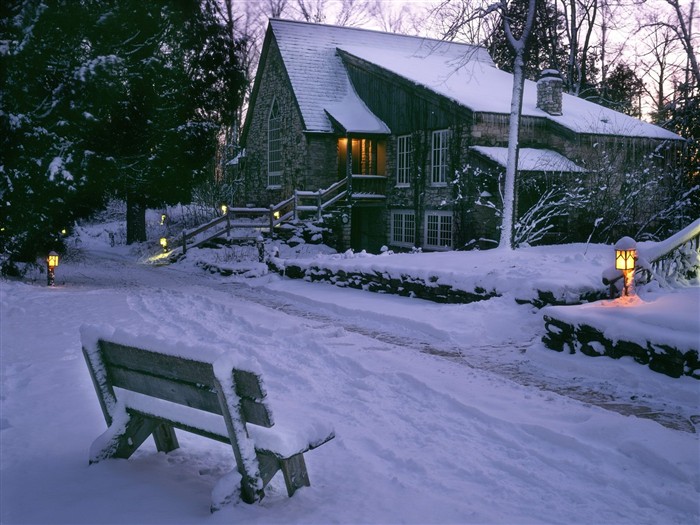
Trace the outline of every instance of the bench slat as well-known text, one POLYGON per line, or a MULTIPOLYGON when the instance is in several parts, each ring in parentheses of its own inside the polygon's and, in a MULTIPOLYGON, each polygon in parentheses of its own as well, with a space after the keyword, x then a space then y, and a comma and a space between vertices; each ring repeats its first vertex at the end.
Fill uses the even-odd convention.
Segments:
POLYGON ((252 372, 249 371, 234 369, 234 380, 236 393, 241 397, 252 399, 264 399, 266 396, 266 392, 262 386, 260 376, 252 372))
POLYGON ((129 347, 108 341, 100 340, 100 346, 105 364, 143 372, 153 375, 181 381, 185 381, 196 384, 201 384, 213 389, 214 382, 213 368, 211 364, 141 349, 133 347, 129 347))
POLYGON ((241 398, 241 409, 244 419, 249 423, 268 428, 273 427, 273 420, 267 405, 247 398, 241 398))
MULTIPOLYGON (((129 347, 108 341, 100 340, 100 346, 106 364, 134 370, 170 379, 204 385, 214 390, 213 368, 210 364, 133 347, 129 347)), ((237 394, 242 397, 259 400, 266 398, 266 392, 262 386, 260 376, 253 372, 235 369, 234 378, 237 394)))
POLYGON ((113 386, 140 393, 145 395, 162 399, 193 408, 220 415, 222 413, 217 394, 206 387, 201 388, 196 385, 155 376, 119 367, 113 366, 109 368, 109 375, 113 386))

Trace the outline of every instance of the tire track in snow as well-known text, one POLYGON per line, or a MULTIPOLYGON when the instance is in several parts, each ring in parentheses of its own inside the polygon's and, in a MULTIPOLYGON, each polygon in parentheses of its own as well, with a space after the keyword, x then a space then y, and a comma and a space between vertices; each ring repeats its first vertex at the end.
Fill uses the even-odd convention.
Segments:
POLYGON ((292 303, 264 290, 237 283, 230 285, 238 297, 296 317, 334 324, 348 331, 368 337, 384 343, 441 357, 467 367, 487 371, 527 387, 533 387, 543 391, 548 391, 625 415, 649 419, 669 428, 694 433, 700 422, 700 415, 684 415, 676 412, 664 404, 644 403, 635 399, 636 395, 616 392, 614 385, 601 384, 600 388, 592 389, 584 385, 573 385, 555 377, 545 377, 537 370, 526 370, 527 363, 525 359, 513 360, 514 351, 521 357, 535 341, 510 344, 508 349, 493 344, 467 348, 452 344, 439 344, 422 335, 418 329, 408 334, 405 325, 396 322, 394 331, 383 321, 383 328, 371 327, 332 315, 305 308, 299 303, 292 303), (506 352, 510 357, 506 362, 501 358, 506 352))

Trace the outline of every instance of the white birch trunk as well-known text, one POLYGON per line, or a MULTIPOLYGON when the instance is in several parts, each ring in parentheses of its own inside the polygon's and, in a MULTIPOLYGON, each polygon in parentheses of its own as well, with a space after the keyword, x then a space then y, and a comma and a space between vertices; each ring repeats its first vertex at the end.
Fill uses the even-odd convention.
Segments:
POLYGON ((498 249, 513 250, 513 234, 516 215, 516 181, 519 152, 519 131, 522 109, 524 82, 524 62, 523 58, 524 48, 517 49, 514 65, 511 107, 509 122, 508 153, 504 186, 503 209, 500 240, 498 249))
POLYGON ((526 46, 530 36, 534 22, 536 0, 529 0, 527 17, 522 34, 519 39, 515 38, 511 30, 510 21, 506 2, 504 0, 499 4, 502 11, 505 34, 509 44, 515 53, 511 107, 509 126, 508 153, 504 186, 503 209, 500 239, 498 249, 507 250, 513 250, 513 243, 514 223, 517 206, 517 186, 516 182, 519 150, 519 131, 522 109, 524 82, 524 57, 526 46))

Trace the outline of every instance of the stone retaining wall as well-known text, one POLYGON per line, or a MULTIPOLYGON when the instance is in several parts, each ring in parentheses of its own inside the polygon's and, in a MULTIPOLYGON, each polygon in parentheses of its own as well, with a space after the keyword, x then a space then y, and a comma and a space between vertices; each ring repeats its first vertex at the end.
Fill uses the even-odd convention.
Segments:
POLYGON ((456 289, 450 286, 437 283, 438 277, 430 278, 427 283, 424 279, 404 274, 398 278, 392 277, 387 273, 379 272, 366 273, 360 272, 347 272, 343 270, 335 271, 317 266, 302 267, 286 260, 284 267, 278 266, 275 260, 271 260, 269 264, 272 270, 291 278, 303 279, 313 282, 325 282, 341 287, 345 287, 395 295, 415 297, 441 303, 467 303, 489 299, 501 295, 494 290, 489 291, 479 287, 472 291, 467 291, 456 289))
POLYGON ((700 379, 700 364, 697 350, 691 350, 683 352, 670 346, 647 341, 645 346, 629 341, 620 340, 614 341, 607 339, 599 329, 585 324, 573 324, 545 315, 544 319, 547 332, 542 339, 543 343, 550 349, 561 352, 566 350, 572 354, 578 351, 588 356, 606 356, 617 359, 624 356, 630 356, 637 362, 644 365, 648 365, 650 369, 676 378, 686 375, 700 379))

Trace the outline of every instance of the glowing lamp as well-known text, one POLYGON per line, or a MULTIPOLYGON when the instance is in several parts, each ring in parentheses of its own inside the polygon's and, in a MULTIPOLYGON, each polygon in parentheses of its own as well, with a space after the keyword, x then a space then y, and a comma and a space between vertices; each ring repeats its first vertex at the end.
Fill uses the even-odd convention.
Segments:
POLYGON ((164 225, 165 224, 167 219, 167 215, 166 214, 162 214, 161 217, 160 225, 164 225))
POLYGON ((275 211, 273 214, 274 219, 277 220, 280 218, 280 213, 279 211, 275 211))
POLYGON ((631 237, 623 237, 615 244, 615 267, 619 270, 634 270, 637 256, 636 243, 631 237))
POLYGON ((222 215, 226 215, 228 210, 228 208, 226 204, 222 204, 220 208, 222 212, 222 215))
POLYGON ((47 264, 50 269, 53 269, 59 265, 59 255, 54 251, 49 252, 49 253, 47 257, 47 264))
POLYGON ((59 264, 59 255, 55 251, 51 251, 48 255, 46 260, 47 266, 47 286, 54 286, 55 280, 54 270, 59 264))
POLYGON ((629 237, 622 237, 615 245, 615 268, 623 272, 624 280, 623 296, 634 295, 633 284, 634 278, 635 264, 637 257, 637 252, 636 241, 629 237))
POLYGON ((167 248, 168 242, 166 237, 162 237, 161 239, 160 237, 160 244, 162 247, 164 252, 167 252, 167 248))

